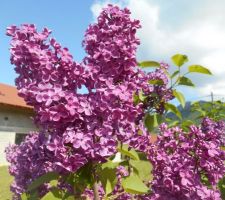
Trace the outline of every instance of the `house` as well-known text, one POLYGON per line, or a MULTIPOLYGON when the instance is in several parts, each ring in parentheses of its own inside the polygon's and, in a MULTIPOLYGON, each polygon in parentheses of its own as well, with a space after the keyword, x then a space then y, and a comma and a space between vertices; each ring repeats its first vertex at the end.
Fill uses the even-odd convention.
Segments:
POLYGON ((34 113, 32 107, 28 106, 21 97, 18 96, 16 87, 0 83, 0 165, 6 165, 7 163, 4 152, 5 148, 6 147, 10 144, 19 144, 23 139, 29 131, 36 130, 36 128, 34 124, 33 125, 32 117, 34 113))

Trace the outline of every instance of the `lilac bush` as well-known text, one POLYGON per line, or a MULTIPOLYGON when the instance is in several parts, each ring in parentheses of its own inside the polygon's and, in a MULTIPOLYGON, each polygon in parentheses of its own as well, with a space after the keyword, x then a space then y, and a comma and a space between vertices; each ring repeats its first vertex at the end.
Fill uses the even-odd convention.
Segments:
POLYGON ((221 199, 217 186, 218 181, 225 175, 225 168, 224 164, 225 158, 225 152, 220 149, 222 141, 221 137, 224 133, 225 129, 225 124, 220 122, 214 122, 206 117, 202 122, 201 126, 199 127, 192 125, 188 133, 177 127, 169 128, 166 124, 162 124, 160 128, 160 134, 157 141, 154 145, 154 147, 150 149, 148 155, 149 159, 153 165, 153 180, 151 183, 154 194, 150 199, 182 199, 186 200, 193 199, 200 200, 221 199))
MULTIPOLYGON (((51 31, 45 27, 40 33, 33 24, 24 24, 19 27, 13 26, 7 28, 7 35, 12 38, 10 51, 11 55, 11 63, 15 65, 15 69, 17 73, 16 84, 20 95, 28 105, 33 106, 36 115, 34 121, 39 128, 40 133, 30 133, 21 145, 13 145, 6 149, 7 159, 10 163, 9 171, 15 178, 11 187, 15 199, 20 199, 23 192, 31 195, 30 185, 39 177, 50 172, 55 172, 59 175, 57 187, 62 190, 68 195, 77 198, 102 199, 111 194, 113 199, 168 199, 169 195, 173 199, 198 199, 204 196, 205 199, 220 199, 219 194, 216 188, 216 183, 224 174, 224 153, 219 149, 222 124, 218 125, 208 119, 204 119, 202 127, 190 127, 190 134, 185 133, 177 127, 170 129, 165 125, 161 125, 161 134, 155 144, 151 144, 151 137, 143 122, 148 112, 163 115, 166 103, 174 98, 172 88, 168 86, 167 64, 161 63, 155 71, 147 72, 137 67, 136 50, 140 42, 136 35, 136 31, 141 27, 139 21, 130 19, 130 11, 126 9, 120 9, 116 6, 109 5, 100 14, 96 23, 90 25, 86 31, 83 46, 87 54, 81 63, 75 62, 68 49, 62 46, 53 38, 49 38, 51 31), (151 161, 153 166, 153 172, 154 178, 152 182, 141 180, 137 173, 138 167, 132 165, 132 158, 144 163, 151 161), (129 182, 133 176, 142 185, 137 192, 129 182), (210 184, 210 188, 203 184, 201 174, 205 176, 210 184), (113 161, 114 157, 117 152, 121 152, 121 161, 113 161), (79 88, 86 87, 88 92, 84 94, 79 93, 79 88), (148 159, 140 160, 139 155, 145 153, 148 159), (103 164, 114 163, 104 168, 103 164), (153 188, 150 194, 148 187, 153 188), (102 175, 109 173, 110 177, 102 175), (156 80, 161 84, 155 84, 156 80)), ((44 196, 54 189, 49 183, 43 183, 37 187, 37 198, 44 196)))

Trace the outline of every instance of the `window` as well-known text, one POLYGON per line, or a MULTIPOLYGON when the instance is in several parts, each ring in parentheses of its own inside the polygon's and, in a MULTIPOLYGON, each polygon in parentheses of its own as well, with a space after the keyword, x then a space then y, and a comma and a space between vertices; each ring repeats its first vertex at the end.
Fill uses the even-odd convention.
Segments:
POLYGON ((21 133, 16 133, 15 140, 15 144, 21 144, 21 143, 25 138, 27 134, 21 133))

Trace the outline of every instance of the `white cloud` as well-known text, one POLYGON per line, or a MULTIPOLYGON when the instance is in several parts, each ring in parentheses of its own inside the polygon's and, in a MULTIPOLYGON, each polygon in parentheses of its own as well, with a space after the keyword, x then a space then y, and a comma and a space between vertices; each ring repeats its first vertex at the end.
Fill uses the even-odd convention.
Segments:
POLYGON ((106 6, 109 3, 115 3, 121 6, 126 6, 132 11, 132 17, 140 20, 143 28, 137 33, 142 42, 137 55, 139 60, 152 59, 159 60, 163 58, 164 60, 169 62, 169 58, 174 54, 179 53, 187 54, 190 59, 190 65, 195 63, 205 65, 213 72, 214 76, 209 78, 205 76, 193 76, 194 80, 199 86, 197 89, 197 96, 208 95, 211 91, 221 95, 225 95, 225 15, 223 9, 225 6, 225 1, 221 0, 217 0, 216 3, 209 0, 200 0, 198 5, 195 0, 190 0, 188 4, 183 5, 177 0, 173 1, 174 5, 171 7, 172 1, 165 3, 165 1, 137 0, 105 0, 101 1, 95 1, 91 8, 91 9, 95 18, 98 15, 102 7, 106 6), (169 16, 165 15, 166 11, 171 14, 169 16), (173 12, 173 18, 170 16, 173 12), (175 11, 171 12, 171 8, 175 11))
POLYGON ((220 98, 221 97, 225 98, 224 97, 223 93, 224 95, 225 82, 223 80, 220 80, 216 81, 213 85, 211 84, 205 84, 204 87, 199 88, 201 89, 203 94, 209 94, 209 91, 213 91, 213 92, 215 96, 220 98))
POLYGON ((112 4, 113 3, 115 5, 119 5, 117 6, 122 7, 126 6, 126 5, 125 1, 116 1, 108 0, 105 0, 101 1, 96 1, 94 2, 96 3, 92 4, 91 9, 93 16, 94 21, 98 16, 102 9, 103 8, 107 6, 108 4, 112 4))

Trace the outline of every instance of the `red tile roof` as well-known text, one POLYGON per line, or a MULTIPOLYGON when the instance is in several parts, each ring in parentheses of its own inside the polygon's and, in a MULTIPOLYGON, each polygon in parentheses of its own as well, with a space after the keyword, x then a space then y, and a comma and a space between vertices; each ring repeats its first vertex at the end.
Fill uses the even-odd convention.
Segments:
POLYGON ((14 106, 25 108, 29 108, 31 109, 32 107, 27 105, 25 101, 20 97, 18 96, 18 92, 16 88, 16 87, 8 85, 1 83, 0 84, 0 104, 4 104, 14 106))

